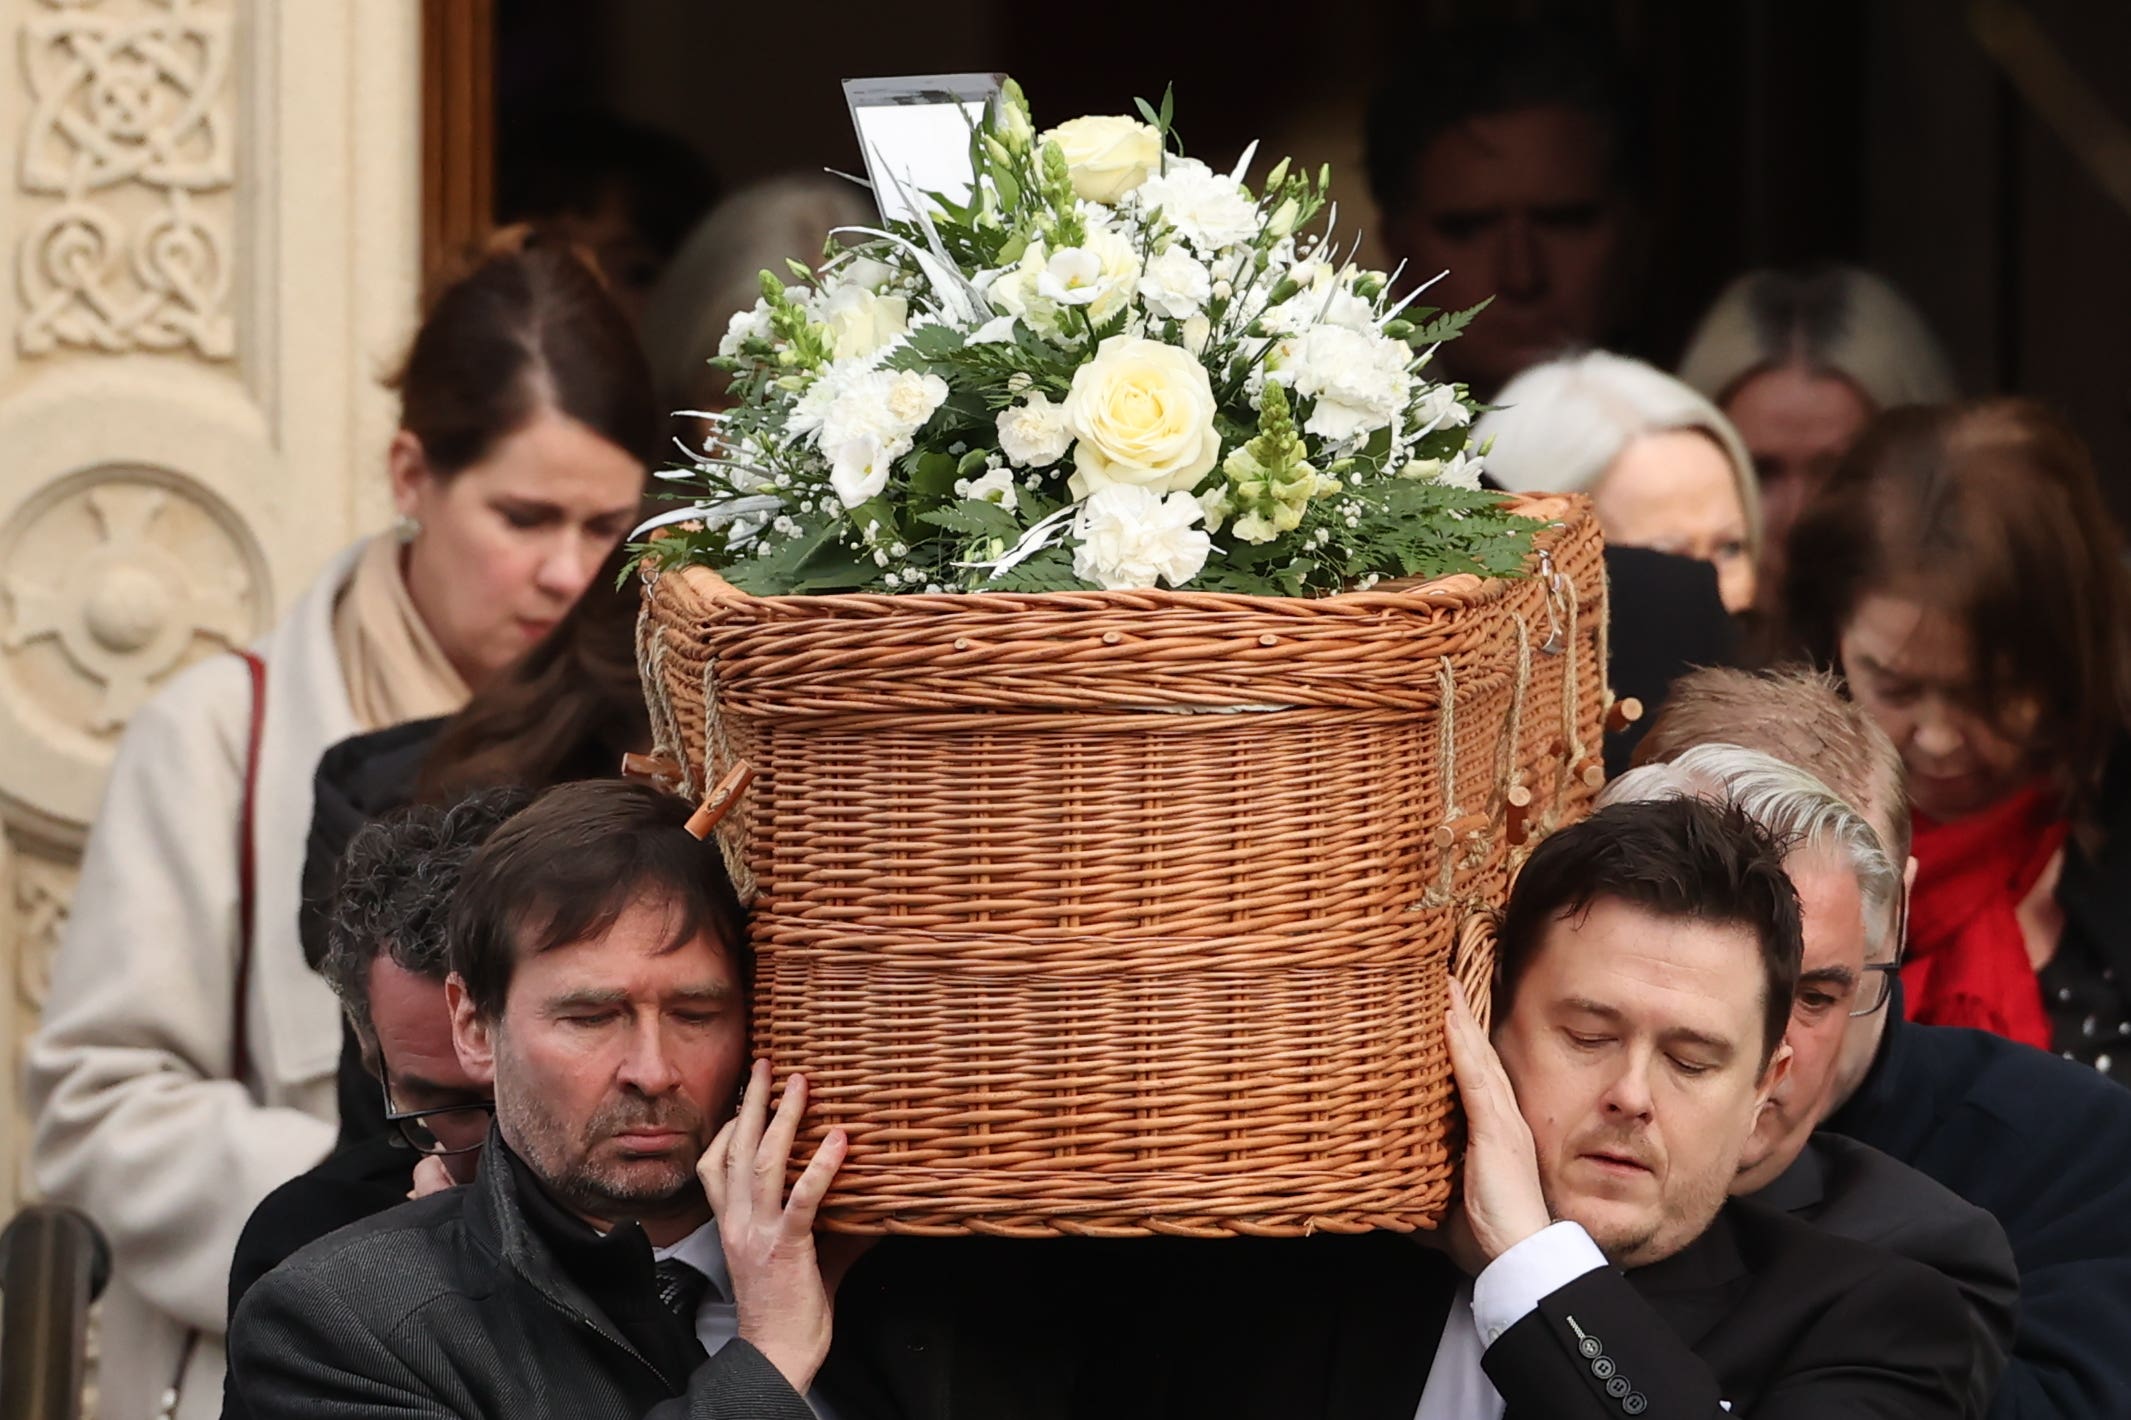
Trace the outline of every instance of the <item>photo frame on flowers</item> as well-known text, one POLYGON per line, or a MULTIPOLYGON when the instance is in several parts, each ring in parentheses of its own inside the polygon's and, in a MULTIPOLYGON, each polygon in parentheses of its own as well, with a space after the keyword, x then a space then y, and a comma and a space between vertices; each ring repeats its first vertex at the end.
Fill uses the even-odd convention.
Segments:
POLYGON ((884 220, 909 220, 920 193, 937 193, 954 202, 967 201, 975 182, 969 151, 971 130, 981 127, 1003 84, 1002 74, 966 73, 853 79, 844 81, 845 95, 878 208, 884 220))

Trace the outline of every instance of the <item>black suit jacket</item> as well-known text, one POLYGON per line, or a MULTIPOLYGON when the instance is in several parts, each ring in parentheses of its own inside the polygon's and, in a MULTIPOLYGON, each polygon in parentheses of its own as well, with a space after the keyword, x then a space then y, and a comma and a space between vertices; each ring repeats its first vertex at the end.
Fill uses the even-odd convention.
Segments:
POLYGON ((229 1340, 234 1389, 249 1413, 264 1420, 353 1420, 384 1415, 593 1420, 815 1420, 811 1409, 755 1347, 736 1339, 707 1360, 697 1340, 655 1300, 650 1245, 632 1223, 600 1237, 578 1223, 583 1238, 558 1246, 537 1216, 555 1205, 537 1197, 493 1131, 476 1182, 377 1214, 305 1249, 253 1286, 236 1313, 229 1340))
POLYGON ((1693 668, 1737 664, 1737 628, 1721 602, 1713 564, 1650 550, 1609 545, 1603 552, 1609 587, 1608 685, 1620 696, 1640 699, 1646 711, 1639 721, 1605 737, 1605 760, 1609 776, 1623 772, 1675 679, 1693 668))
MULTIPOLYGON (((248 1219, 235 1250, 229 1286, 229 1315, 233 1318, 249 1289, 286 1259, 325 1236, 404 1202, 412 1186, 412 1169, 419 1156, 382 1136, 344 1149, 270 1193, 248 1219)), ((247 1420, 248 1414, 230 1376, 225 1374, 224 1420, 247 1420)))
MULTIPOLYGON (((1441 1256, 1400 1235, 1283 1240, 1055 1242, 886 1245, 853 1276, 838 1304, 838 1347, 872 1370, 882 1408, 851 1412, 846 1420, 1413 1420, 1460 1278, 1441 1256)), ((1971 1361, 1971 1323, 1953 1285, 1920 1265, 1832 1236, 1775 1210, 1734 1201, 1705 1235, 1675 1258, 1628 1274, 1604 1268, 1561 1288, 1487 1350, 1484 1366, 1515 1420, 1617 1420, 1621 1417, 1719 1417, 1719 1399, 1757 1420, 1961 1417, 1971 1361)))
POLYGON ((1792 1166, 1753 1197, 1755 1201, 1797 1216, 1837 1236, 1864 1242, 1931 1267, 1959 1287, 1974 1324, 1975 1364, 1970 1383, 1971 1413, 1986 1413, 2012 1345, 2019 1300, 2019 1275, 2003 1229, 1989 1212, 1968 1203, 1927 1176, 1856 1140, 1822 1132, 1814 1134, 1792 1166))
POLYGON ((1879 1054, 1857 1093, 1823 1127, 1862 1141, 1932 1177, 1965 1200, 1992 1213, 2004 1228, 2020 1272, 2021 1297, 2014 1348, 1990 1413, 1994 1420, 2121 1420, 2131 1409, 2131 1092, 2092 1070, 1987 1032, 1906 1022, 1898 988, 1879 1054))

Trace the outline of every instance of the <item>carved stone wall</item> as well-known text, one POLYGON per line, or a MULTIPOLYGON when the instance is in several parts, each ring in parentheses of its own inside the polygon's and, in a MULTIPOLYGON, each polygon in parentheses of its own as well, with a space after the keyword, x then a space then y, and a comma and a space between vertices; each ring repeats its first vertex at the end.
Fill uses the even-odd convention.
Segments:
POLYGON ((130 715, 178 668, 259 635, 337 546, 385 520, 382 458, 393 410, 378 380, 405 339, 415 308, 419 260, 420 12, 413 0, 0 0, 0 440, 0 967, 11 986, 0 1006, 0 1051, 12 1089, 0 1121, 0 1207, 22 1196, 27 1139, 19 1067, 72 891, 76 863, 114 746, 130 715))

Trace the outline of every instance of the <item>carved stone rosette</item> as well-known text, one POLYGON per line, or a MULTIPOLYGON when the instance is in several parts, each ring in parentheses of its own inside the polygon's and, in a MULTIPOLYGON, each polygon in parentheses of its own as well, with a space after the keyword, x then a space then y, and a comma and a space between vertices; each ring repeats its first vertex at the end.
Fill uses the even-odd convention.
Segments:
POLYGON ((394 411, 377 378, 395 359, 414 317, 419 255, 420 7, 410 3, 314 3, 310 0, 0 0, 1 247, 8 275, 0 284, 0 550, 0 967, 13 987, 0 1011, 0 1051, 17 1101, 0 1114, 0 1218, 19 1197, 27 1151, 18 1058, 42 1000, 85 838, 116 743, 132 713, 188 663, 255 639, 339 545, 383 521, 382 457, 394 411))

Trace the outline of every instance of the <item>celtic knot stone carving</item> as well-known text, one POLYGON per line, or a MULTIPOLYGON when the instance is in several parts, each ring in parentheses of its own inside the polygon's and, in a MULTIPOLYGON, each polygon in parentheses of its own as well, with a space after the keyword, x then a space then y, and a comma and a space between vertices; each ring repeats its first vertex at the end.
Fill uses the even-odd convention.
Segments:
POLYGON ((150 0, 127 15, 100 0, 43 0, 49 9, 26 20, 21 44, 31 106, 20 162, 20 186, 28 194, 54 199, 26 225, 18 255, 18 278, 25 307, 16 338, 24 354, 43 355, 63 346, 106 351, 193 349, 209 359, 233 355, 236 335, 230 310, 234 116, 230 80, 233 18, 225 7, 202 0, 150 0))
POLYGON ((256 548, 233 512, 187 480, 157 470, 98 470, 55 485, 0 532, 0 664, 15 694, 44 708, 53 724, 84 726, 98 736, 114 736, 160 681, 199 655, 243 644, 263 628, 265 575, 256 548))

